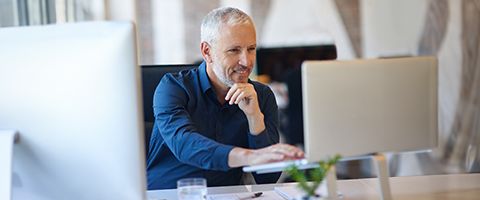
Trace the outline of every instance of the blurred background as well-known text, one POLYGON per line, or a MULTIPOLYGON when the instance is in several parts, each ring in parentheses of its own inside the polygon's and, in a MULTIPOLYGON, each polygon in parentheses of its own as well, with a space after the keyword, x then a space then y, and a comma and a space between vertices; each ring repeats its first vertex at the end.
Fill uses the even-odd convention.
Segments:
MULTIPOLYGON (((439 63, 439 146, 430 152, 388 153, 391 176, 400 176, 453 173, 480 172, 480 0, 269 0, 96 0, 0 0, 0 27, 27 26, 100 20, 130 20, 136 22, 137 26, 140 65, 191 64, 201 62, 200 45, 200 24, 202 17, 214 8, 221 6, 232 6, 240 8, 253 17, 257 30, 258 51, 256 68, 252 78, 270 85, 275 93, 280 110, 282 141, 301 146, 303 142, 301 103, 301 90, 299 68, 302 61, 308 59, 336 59, 343 60, 363 58, 397 57, 427 55, 437 56, 439 63)), ((342 178, 371 177, 369 161, 356 161, 348 163, 340 163, 338 171, 342 178)))

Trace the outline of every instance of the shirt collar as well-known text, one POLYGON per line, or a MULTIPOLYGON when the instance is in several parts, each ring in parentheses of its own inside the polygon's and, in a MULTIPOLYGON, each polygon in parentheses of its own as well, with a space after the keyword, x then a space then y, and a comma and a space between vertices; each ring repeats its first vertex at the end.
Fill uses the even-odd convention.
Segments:
POLYGON ((200 82, 202 90, 204 93, 210 89, 212 88, 212 86, 208 77, 206 70, 206 62, 204 61, 200 64, 199 69, 199 74, 200 82))

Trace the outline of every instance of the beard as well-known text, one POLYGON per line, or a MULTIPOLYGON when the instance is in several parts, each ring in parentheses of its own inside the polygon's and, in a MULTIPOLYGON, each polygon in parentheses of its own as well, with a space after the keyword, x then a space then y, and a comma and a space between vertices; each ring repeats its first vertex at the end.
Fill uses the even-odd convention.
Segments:
POLYGON ((235 83, 232 79, 226 76, 222 66, 218 63, 214 63, 212 67, 213 67, 213 71, 219 80, 228 87, 232 87, 235 83))

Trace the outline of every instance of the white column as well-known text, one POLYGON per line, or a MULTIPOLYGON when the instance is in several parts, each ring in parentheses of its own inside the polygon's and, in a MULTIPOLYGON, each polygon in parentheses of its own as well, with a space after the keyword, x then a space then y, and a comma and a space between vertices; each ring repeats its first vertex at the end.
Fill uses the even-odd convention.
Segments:
POLYGON ((56 0, 55 3, 56 22, 57 23, 65 23, 67 21, 66 10, 66 5, 65 0, 56 0))
POLYGON ((369 58, 373 58, 383 56, 412 55, 416 55, 418 47, 418 42, 421 36, 421 32, 424 24, 429 1, 424 0, 360 0, 362 36, 364 57, 369 58))
POLYGON ((136 22, 136 1, 134 0, 105 0, 105 7, 106 19, 109 20, 116 20, 129 21, 136 22))
POLYGON ((154 0, 152 3, 152 22, 154 38, 154 47, 155 51, 154 58, 154 63, 172 64, 177 63, 186 63, 185 48, 185 30, 183 12, 183 1, 161 0, 154 0))

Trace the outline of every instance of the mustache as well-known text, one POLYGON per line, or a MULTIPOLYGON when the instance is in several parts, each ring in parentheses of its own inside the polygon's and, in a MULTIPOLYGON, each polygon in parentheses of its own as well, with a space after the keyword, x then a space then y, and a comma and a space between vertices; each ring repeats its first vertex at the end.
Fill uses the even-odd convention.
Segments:
POLYGON ((250 67, 243 65, 237 65, 237 66, 233 68, 236 70, 245 70, 250 69, 250 67))

